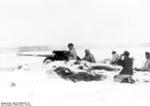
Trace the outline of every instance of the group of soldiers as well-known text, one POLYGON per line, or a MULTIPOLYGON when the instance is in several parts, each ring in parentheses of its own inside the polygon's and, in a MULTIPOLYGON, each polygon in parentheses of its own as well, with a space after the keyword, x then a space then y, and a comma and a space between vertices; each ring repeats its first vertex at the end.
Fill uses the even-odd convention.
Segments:
MULTIPOLYGON (((69 43, 68 45, 69 51, 69 60, 77 60, 78 58, 76 51, 74 47, 73 43, 69 43)), ((95 63, 96 61, 93 55, 90 51, 91 50, 87 49, 85 50, 85 54, 84 58, 80 59, 82 60, 89 61, 87 62, 95 63)))
MULTIPOLYGON (((146 61, 143 67, 141 68, 135 68, 137 67, 133 68, 133 66, 134 58, 130 57, 130 53, 128 51, 124 51, 123 54, 119 55, 118 55, 116 51, 112 51, 112 59, 110 60, 110 64, 113 65, 117 65, 122 66, 122 70, 120 71, 119 75, 114 76, 114 79, 120 82, 123 81, 132 83, 135 81, 132 78, 134 71, 150 71, 150 54, 149 52, 145 52, 146 61)), ((69 60, 77 60, 77 54, 73 44, 71 43, 68 44, 69 52, 69 60)), ((86 49, 85 52, 85 57, 82 59, 80 60, 84 60, 92 63, 95 63, 96 61, 93 55, 93 53, 92 55, 89 49, 86 49)))

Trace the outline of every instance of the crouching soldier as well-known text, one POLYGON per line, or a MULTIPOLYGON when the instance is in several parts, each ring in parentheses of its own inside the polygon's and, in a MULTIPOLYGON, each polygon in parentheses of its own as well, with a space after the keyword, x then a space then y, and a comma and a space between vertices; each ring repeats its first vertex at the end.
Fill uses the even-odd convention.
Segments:
POLYGON ((135 71, 139 71, 146 72, 144 71, 150 72, 150 53, 149 52, 145 52, 145 56, 146 60, 144 66, 141 68, 135 68, 135 71))
POLYGON ((118 61, 120 58, 120 57, 117 53, 116 51, 112 51, 112 57, 113 57, 111 61, 110 60, 110 64, 114 65, 118 65, 118 61))
POLYGON ((132 83, 136 82, 132 79, 133 71, 133 58, 131 58, 129 57, 130 53, 127 51, 125 51, 120 57, 119 62, 118 60, 118 65, 121 65, 123 68, 119 74, 119 75, 114 76, 114 80, 118 82, 127 83, 132 83))
POLYGON ((84 56, 83 60, 93 63, 96 63, 96 61, 93 54, 92 55, 89 49, 86 49, 85 52, 85 58, 84 56))

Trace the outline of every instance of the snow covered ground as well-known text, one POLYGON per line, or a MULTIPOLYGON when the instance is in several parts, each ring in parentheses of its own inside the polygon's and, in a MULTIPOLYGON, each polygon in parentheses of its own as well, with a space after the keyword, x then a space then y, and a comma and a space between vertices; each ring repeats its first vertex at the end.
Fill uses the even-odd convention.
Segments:
MULTIPOLYGON (((113 106, 111 105, 120 106, 135 106, 133 105, 139 106, 143 105, 144 106, 150 106, 150 72, 136 72, 133 77, 138 81, 134 84, 129 84, 114 82, 112 77, 119 72, 111 72, 103 71, 104 74, 107 75, 107 79, 100 81, 83 82, 83 81, 75 83, 61 78, 56 75, 51 73, 51 64, 46 65, 42 64, 44 57, 32 57, 18 56, 14 53, 10 53, 4 54, 0 54, 0 102, 29 102, 33 106, 78 106, 82 105, 91 106, 91 105, 96 106, 113 106)), ((144 59, 144 52, 149 50, 149 48, 136 48, 128 50, 131 51, 131 55, 135 57, 135 66, 142 66, 144 59)), ((111 50, 90 50, 95 56, 97 60, 100 60, 106 57, 106 58, 111 56, 111 50)), ((84 52, 82 51, 78 51, 79 55, 82 56, 84 52)), ((123 51, 120 49, 117 50, 120 54, 123 51)))

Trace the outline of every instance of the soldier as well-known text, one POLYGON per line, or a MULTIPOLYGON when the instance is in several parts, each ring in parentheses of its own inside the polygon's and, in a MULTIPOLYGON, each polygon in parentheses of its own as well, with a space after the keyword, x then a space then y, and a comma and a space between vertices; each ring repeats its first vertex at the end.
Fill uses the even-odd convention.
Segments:
POLYGON ((75 49, 73 43, 69 43, 68 45, 69 51, 69 58, 68 56, 69 60, 77 60, 77 54, 75 49))
POLYGON ((113 78, 115 78, 115 81, 124 82, 130 83, 134 83, 135 82, 132 78, 133 72, 133 58, 131 58, 129 57, 130 53, 127 51, 125 51, 120 57, 120 59, 118 61, 118 65, 121 65, 123 69, 121 71, 119 74, 120 75, 117 75, 113 78))
POLYGON ((93 63, 97 62, 96 61, 93 55, 93 53, 92 55, 89 49, 86 49, 85 52, 85 58, 84 56, 83 60, 93 63))

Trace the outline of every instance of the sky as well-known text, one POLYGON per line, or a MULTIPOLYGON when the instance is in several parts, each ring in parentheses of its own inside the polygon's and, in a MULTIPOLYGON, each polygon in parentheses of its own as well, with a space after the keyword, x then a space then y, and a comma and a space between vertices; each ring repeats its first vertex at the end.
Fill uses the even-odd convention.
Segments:
POLYGON ((1 0, 0 3, 0 47, 9 47, 37 45, 65 45, 70 42, 80 45, 103 45, 108 44, 106 45, 118 44, 116 45, 123 44, 128 44, 145 42, 149 42, 150 28, 150 0, 1 0))

